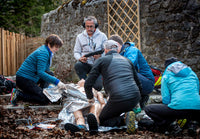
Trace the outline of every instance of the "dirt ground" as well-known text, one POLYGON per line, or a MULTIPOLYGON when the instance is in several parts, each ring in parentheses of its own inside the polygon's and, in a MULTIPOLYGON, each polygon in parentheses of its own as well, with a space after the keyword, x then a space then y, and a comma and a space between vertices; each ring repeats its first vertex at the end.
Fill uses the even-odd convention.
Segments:
POLYGON ((19 103, 24 105, 24 109, 6 109, 1 105, 7 105, 9 104, 9 100, 8 96, 7 98, 0 98, 0 105, 1 103, 0 110, 0 138, 17 138, 21 139, 28 138, 85 138, 89 139, 98 138, 110 139, 113 138, 128 138, 149 139, 166 139, 171 138, 186 139, 190 139, 194 138, 199 139, 199 136, 195 137, 191 137, 187 135, 187 132, 182 134, 181 136, 176 137, 170 136, 166 136, 162 134, 150 132, 151 131, 138 131, 134 134, 130 135, 125 132, 126 131, 105 132, 106 133, 100 132, 96 135, 91 135, 87 132, 77 132, 76 134, 72 134, 58 127, 61 121, 57 120, 57 121, 51 119, 55 119, 59 116, 58 115, 62 108, 54 109, 51 110, 47 109, 33 109, 28 106, 29 105, 33 105, 28 103, 21 102, 19 103), (33 124, 51 120, 48 124, 52 124, 56 125, 56 127, 48 130, 39 128, 35 129, 30 129, 26 126, 31 124, 30 123, 28 124, 26 119, 30 119, 31 118, 33 124))

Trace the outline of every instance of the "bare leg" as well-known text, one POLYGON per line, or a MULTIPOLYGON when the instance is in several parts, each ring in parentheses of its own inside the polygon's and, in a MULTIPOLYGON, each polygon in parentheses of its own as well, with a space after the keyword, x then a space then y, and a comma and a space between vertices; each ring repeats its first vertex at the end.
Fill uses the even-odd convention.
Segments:
POLYGON ((77 125, 85 125, 85 120, 83 116, 82 111, 76 111, 74 112, 75 120, 77 125))
POLYGON ((102 109, 100 104, 98 103, 96 103, 92 105, 90 109, 90 113, 93 113, 94 114, 96 118, 98 123, 99 123, 99 115, 102 109))

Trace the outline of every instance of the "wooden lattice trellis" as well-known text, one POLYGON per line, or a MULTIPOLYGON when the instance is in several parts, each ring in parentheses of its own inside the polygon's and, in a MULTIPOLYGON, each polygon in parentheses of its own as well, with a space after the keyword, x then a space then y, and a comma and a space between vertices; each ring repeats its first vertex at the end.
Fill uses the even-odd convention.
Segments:
POLYGON ((117 34, 122 37, 124 42, 130 41, 135 43, 137 48, 141 49, 140 42, 140 29, 139 10, 139 0, 107 0, 108 21, 108 37, 113 34, 117 34))

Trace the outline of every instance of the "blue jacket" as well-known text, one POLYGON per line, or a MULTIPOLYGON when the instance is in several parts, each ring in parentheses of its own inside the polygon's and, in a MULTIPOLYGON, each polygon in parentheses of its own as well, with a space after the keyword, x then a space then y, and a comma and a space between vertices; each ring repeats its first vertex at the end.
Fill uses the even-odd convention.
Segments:
POLYGON ((155 82, 155 79, 153 74, 147 62, 143 56, 141 52, 138 48, 136 48, 134 43, 132 42, 126 42, 123 46, 120 53, 121 55, 129 59, 134 65, 138 73, 139 73, 147 78, 152 81, 155 82))
POLYGON ((47 82, 53 83, 53 84, 57 85, 59 81, 57 78, 46 73, 45 71, 49 71, 51 69, 49 69, 52 56, 52 53, 48 47, 44 45, 43 45, 37 49, 31 54, 27 57, 17 72, 16 75, 19 76, 29 79, 35 82, 36 83, 38 82, 40 78, 47 82))
POLYGON ((191 68, 179 61, 171 64, 167 67, 163 74, 161 84, 161 89, 162 101, 163 103, 169 105, 167 106, 173 109, 196 109, 200 110, 200 103, 199 86, 199 82, 198 78, 191 68))

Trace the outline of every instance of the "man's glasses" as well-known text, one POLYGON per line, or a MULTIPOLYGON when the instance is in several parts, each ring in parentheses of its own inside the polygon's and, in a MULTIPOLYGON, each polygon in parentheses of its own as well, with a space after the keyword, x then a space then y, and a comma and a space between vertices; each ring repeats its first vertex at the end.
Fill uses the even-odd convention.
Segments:
POLYGON ((90 25, 92 26, 86 26, 86 28, 94 28, 94 26, 90 25))

